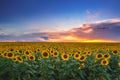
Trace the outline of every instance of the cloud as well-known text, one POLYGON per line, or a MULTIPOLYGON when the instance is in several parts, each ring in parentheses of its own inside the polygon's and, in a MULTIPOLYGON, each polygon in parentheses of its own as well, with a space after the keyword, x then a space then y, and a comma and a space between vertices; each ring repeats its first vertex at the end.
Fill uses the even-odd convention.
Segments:
POLYGON ((94 19, 98 17, 99 17, 100 13, 101 12, 94 12, 94 13, 89 10, 86 10, 87 18, 90 19, 94 19))
POLYGON ((53 42, 57 42, 55 41, 62 42, 116 42, 120 41, 120 19, 110 19, 108 20, 96 21, 96 22, 88 24, 84 24, 81 26, 74 28, 71 29, 67 31, 51 32, 40 32, 32 33, 24 34, 17 36, 10 34, 3 34, 5 33, 0 34, 0 41, 38 41, 38 42, 42 41, 49 42, 47 41, 53 42))

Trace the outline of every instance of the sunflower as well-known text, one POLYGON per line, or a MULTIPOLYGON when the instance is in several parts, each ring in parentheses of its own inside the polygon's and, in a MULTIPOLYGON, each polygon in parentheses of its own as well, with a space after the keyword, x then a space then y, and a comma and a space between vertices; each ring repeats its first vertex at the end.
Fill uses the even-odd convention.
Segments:
POLYGON ((5 51, 2 55, 2 57, 8 58, 7 57, 7 53, 9 52, 5 51))
POLYGON ((23 58, 19 56, 16 56, 16 61, 22 63, 23 62, 23 58))
POLYGON ((75 53, 74 56, 74 57, 75 60, 79 60, 80 58, 80 54, 79 53, 75 53))
POLYGON ((93 53, 90 51, 88 51, 87 54, 89 56, 93 53))
POLYGON ((8 50, 10 51, 14 51, 14 49, 12 48, 10 49, 8 50))
POLYGON ((70 58, 72 55, 72 53, 69 53, 70 58))
POLYGON ((28 58, 28 60, 34 61, 35 60, 35 56, 33 55, 29 55, 28 58))
POLYGON ((109 64, 108 60, 106 59, 105 59, 101 61, 101 65, 103 65, 104 66, 109 64))
POLYGON ((59 55, 59 54, 56 50, 53 54, 54 57, 58 57, 59 55))
POLYGON ((45 58, 49 58, 49 53, 45 51, 42 52, 42 57, 45 58))
POLYGON ((41 60, 43 58, 39 57, 38 56, 38 60, 41 60))
POLYGON ((0 56, 2 56, 2 52, 0 52, 0 56))
POLYGON ((85 66, 83 62, 81 65, 80 63, 80 67, 79 65, 78 69, 84 69, 85 66))
POLYGON ((82 62, 86 60, 86 56, 85 55, 81 55, 79 59, 79 61, 81 61, 82 62))
POLYGON ((101 59, 103 58, 103 54, 101 53, 100 53, 96 55, 96 59, 100 60, 101 59))
POLYGON ((112 53, 116 55, 117 53, 118 55, 118 51, 117 50, 113 50, 112 53))
POLYGON ((12 60, 14 62, 18 61, 17 60, 17 57, 13 57, 12 60))
POLYGON ((119 68, 120 66, 120 61, 118 64, 119 68))
POLYGON ((61 55, 62 59, 62 60, 66 60, 66 62, 69 58, 69 54, 63 54, 61 55))
POLYGON ((10 52, 9 52, 6 54, 7 58, 13 58, 14 57, 14 53, 10 52))
POLYGON ((103 55, 105 59, 109 59, 111 57, 109 53, 103 55))
POLYGON ((25 56, 29 56, 31 54, 29 50, 25 51, 24 54, 25 56))

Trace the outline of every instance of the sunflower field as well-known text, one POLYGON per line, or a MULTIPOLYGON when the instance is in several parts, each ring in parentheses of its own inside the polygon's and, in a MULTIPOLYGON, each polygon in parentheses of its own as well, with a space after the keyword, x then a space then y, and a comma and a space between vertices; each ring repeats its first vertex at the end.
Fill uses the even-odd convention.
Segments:
POLYGON ((1 42, 0 45, 0 80, 120 80, 120 43, 72 43, 62 42, 64 43, 56 42, 1 42))

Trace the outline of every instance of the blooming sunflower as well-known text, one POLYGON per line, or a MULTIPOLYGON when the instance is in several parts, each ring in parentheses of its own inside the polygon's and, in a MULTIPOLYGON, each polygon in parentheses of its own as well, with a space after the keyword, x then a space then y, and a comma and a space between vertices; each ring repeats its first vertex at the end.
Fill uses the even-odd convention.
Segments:
POLYGON ((6 58, 13 58, 14 57, 14 53, 10 52, 8 52, 6 56, 8 57, 6 58))
POLYGON ((16 56, 15 58, 14 56, 12 59, 13 62, 16 62, 17 60, 16 56))
POLYGON ((118 64, 119 68, 120 66, 120 61, 118 64))
POLYGON ((109 59, 111 57, 109 53, 103 55, 105 59, 109 59))
POLYGON ((85 55, 81 55, 79 59, 79 61, 81 61, 82 62, 86 60, 86 56, 85 55))
POLYGON ((89 56, 93 53, 90 51, 88 51, 87 54, 89 56))
POLYGON ((41 60, 43 58, 39 57, 38 56, 38 60, 41 60))
POLYGON ((82 65, 81 63, 78 69, 84 69, 85 66, 83 62, 82 65))
POLYGON ((53 54, 54 57, 58 57, 59 55, 59 54, 56 50, 53 54))
POLYGON ((113 50, 112 52, 114 55, 118 54, 118 51, 117 50, 113 50))
POLYGON ((67 60, 65 61, 69 60, 69 54, 63 54, 61 55, 62 59, 63 60, 67 60))
POLYGON ((100 53, 96 55, 96 59, 100 60, 101 59, 103 58, 103 54, 101 53, 100 53))
POLYGON ((109 64, 108 60, 106 59, 105 59, 101 61, 101 65, 105 66, 109 64))
POLYGON ((45 51, 42 52, 42 57, 45 58, 49 58, 49 53, 45 51))
POLYGON ((29 50, 26 50, 24 53, 25 56, 29 56, 31 54, 29 50))
POLYGON ((30 55, 29 57, 28 55, 28 60, 34 61, 35 60, 35 56, 34 55, 30 55))
POLYGON ((80 54, 79 53, 75 53, 74 56, 74 57, 75 60, 79 60, 80 58, 80 54))
POLYGON ((23 58, 19 56, 16 56, 16 61, 22 63, 23 62, 23 58))

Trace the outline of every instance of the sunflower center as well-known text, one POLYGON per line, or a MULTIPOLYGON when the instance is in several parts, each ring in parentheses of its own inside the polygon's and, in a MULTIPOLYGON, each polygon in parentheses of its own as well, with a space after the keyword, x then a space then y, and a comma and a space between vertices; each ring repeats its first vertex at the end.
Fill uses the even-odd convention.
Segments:
POLYGON ((13 51, 15 49, 10 49, 10 51, 13 51))
POLYGON ((54 55, 57 55, 57 52, 55 52, 54 55))
POLYGON ((43 56, 48 56, 48 54, 49 53, 45 52, 44 51, 43 56))
POLYGON ((99 53, 98 58, 101 58, 103 56, 100 54, 99 53))
POLYGON ((29 53, 27 50, 26 52, 27 56, 29 53))
POLYGON ((106 64, 106 61, 103 61, 103 64, 106 64))
POLYGON ((22 59, 19 57, 16 58, 21 61, 22 59))
POLYGON ((76 53, 76 57, 79 57, 78 53, 77 55, 76 53))
POLYGON ((104 57, 106 58, 110 56, 106 55, 104 57))
POLYGON ((33 59, 33 56, 30 56, 30 59, 33 59))
POLYGON ((67 58, 67 55, 64 55, 64 58, 67 58))
POLYGON ((82 60, 86 57, 83 56, 79 59, 82 60))
POLYGON ((12 57, 14 55, 12 53, 8 53, 8 57, 12 57))

